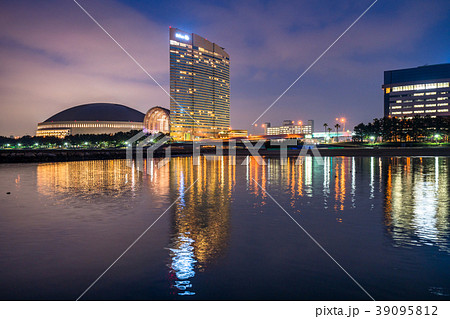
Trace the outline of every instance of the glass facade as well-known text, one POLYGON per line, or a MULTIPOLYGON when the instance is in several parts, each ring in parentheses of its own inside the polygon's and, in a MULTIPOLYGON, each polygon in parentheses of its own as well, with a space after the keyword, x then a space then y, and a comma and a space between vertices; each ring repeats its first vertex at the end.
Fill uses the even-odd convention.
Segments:
POLYGON ((169 126, 170 111, 162 107, 157 106, 150 109, 146 114, 144 120, 144 131, 154 134, 160 133, 160 132, 165 134, 170 132, 169 126))
POLYGON ((223 48, 195 34, 187 33, 175 28, 170 28, 170 92, 171 96, 170 105, 170 135, 176 140, 191 140, 203 138, 218 138, 219 132, 228 130, 230 125, 230 58, 223 48))

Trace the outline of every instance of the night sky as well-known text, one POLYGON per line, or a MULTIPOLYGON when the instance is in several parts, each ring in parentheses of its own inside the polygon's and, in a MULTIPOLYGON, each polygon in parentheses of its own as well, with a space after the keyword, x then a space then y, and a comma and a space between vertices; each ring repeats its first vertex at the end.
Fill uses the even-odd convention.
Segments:
MULTIPOLYGON (((249 129, 253 121, 371 4, 374 0, 260 1, 126 1, 78 0, 118 42, 168 91, 169 87, 169 73, 168 30, 170 26, 198 34, 224 47, 231 56, 231 124, 233 128, 249 129)), ((144 112, 154 105, 169 106, 169 97, 71 0, 44 1, 1 1, 0 5, 0 135, 12 135, 34 134, 37 123, 68 107, 91 102, 110 102, 124 104, 144 112)), ((450 62, 450 0, 379 0, 310 70, 306 75, 259 120, 259 124, 268 121, 277 126, 284 119, 302 120, 315 119, 316 130, 323 130, 322 123, 334 124, 336 117, 347 117, 347 128, 382 116, 383 106, 382 82, 383 71, 387 70, 450 62)))

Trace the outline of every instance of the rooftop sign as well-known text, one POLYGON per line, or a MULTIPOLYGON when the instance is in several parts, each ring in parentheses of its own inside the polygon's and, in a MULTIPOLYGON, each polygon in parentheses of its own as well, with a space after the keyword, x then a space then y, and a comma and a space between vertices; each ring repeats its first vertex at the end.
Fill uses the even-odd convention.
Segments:
POLYGON ((186 34, 176 33, 175 36, 177 38, 182 39, 187 41, 191 38, 186 34))

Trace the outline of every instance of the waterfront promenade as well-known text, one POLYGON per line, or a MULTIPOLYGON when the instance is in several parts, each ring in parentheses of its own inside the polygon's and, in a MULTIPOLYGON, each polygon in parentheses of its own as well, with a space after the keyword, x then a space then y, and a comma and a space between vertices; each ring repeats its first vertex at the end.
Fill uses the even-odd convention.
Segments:
MULTIPOLYGON (((122 159, 126 158, 126 149, 84 149, 70 150, 66 149, 22 150, 0 150, 0 163, 56 162, 71 161, 90 160, 122 159)), ((378 157, 413 156, 417 157, 426 156, 450 156, 450 147, 446 146, 437 146, 433 147, 363 147, 341 148, 317 148, 321 156, 367 157, 377 156, 378 157)), ((193 155, 192 145, 182 147, 176 146, 172 147, 171 156, 189 156, 193 155)), ((258 152, 261 156, 270 158, 279 157, 280 153, 279 149, 260 149, 258 152)), ((300 149, 290 149, 286 151, 288 157, 298 157, 301 151, 300 149)), ((244 148, 236 150, 236 156, 247 156, 252 155, 248 149, 244 148)), ((164 148, 160 148, 154 152, 154 157, 163 157, 165 154, 164 148)), ((216 149, 209 149, 201 148, 201 154, 214 154, 216 149)), ((228 149, 223 149, 223 155, 228 155, 228 149)), ((314 156, 313 152, 308 149, 308 155, 314 156)), ((145 149, 142 156, 146 157, 145 149)), ((132 154, 134 159, 136 154, 132 154)))

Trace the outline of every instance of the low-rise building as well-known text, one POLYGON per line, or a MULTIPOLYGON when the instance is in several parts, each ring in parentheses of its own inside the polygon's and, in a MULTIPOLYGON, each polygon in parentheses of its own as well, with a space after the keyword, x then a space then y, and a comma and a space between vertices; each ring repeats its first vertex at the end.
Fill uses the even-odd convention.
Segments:
POLYGON ((269 123, 264 123, 265 127, 264 127, 266 135, 271 135, 294 134, 303 134, 305 135, 314 133, 314 120, 308 120, 306 125, 299 121, 297 125, 293 120, 284 120, 281 126, 272 127, 269 123))

